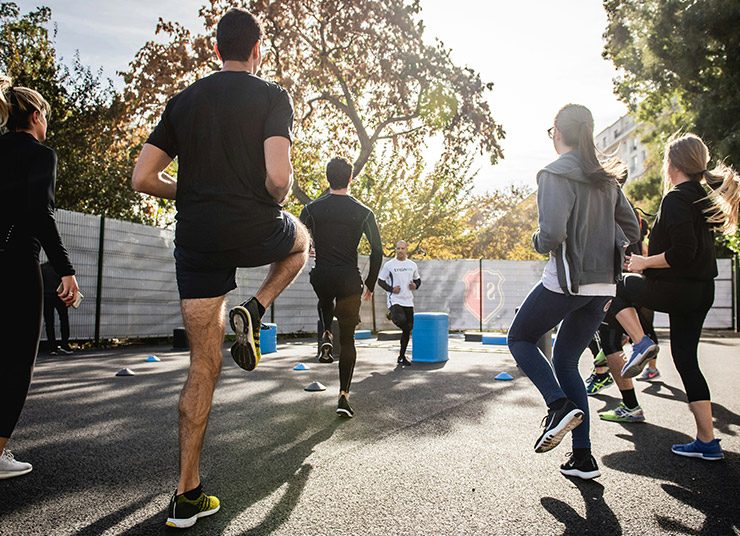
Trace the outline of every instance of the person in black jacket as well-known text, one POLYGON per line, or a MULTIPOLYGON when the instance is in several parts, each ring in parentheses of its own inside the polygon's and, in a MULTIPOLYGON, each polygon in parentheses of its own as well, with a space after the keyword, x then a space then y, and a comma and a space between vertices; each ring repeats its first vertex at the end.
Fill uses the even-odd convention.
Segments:
POLYGON ((49 355, 57 355, 60 353, 67 355, 74 353, 69 345, 70 327, 69 322, 68 307, 57 294, 57 289, 61 283, 61 279, 50 262, 46 262, 41 265, 43 284, 44 301, 43 314, 48 346, 49 355), (55 313, 59 315, 60 327, 61 345, 57 344, 55 329, 55 313))
POLYGON ((711 173, 706 167, 710 159, 707 147, 697 135, 688 134, 670 142, 665 149, 664 172, 666 180, 672 187, 663 198, 652 230, 647 256, 633 254, 627 259, 629 271, 643 273, 627 275, 619 286, 617 296, 609 311, 620 323, 633 341, 638 341, 622 371, 623 377, 634 377, 640 372, 651 356, 641 350, 654 344, 641 328, 635 307, 640 305, 669 314, 671 353, 682 380, 697 427, 697 439, 687 444, 672 445, 672 453, 714 461, 724 457, 718 439, 714 439, 710 392, 698 365, 698 346, 704 321, 714 301, 714 279, 717 275, 713 230, 732 231, 736 228, 740 193, 740 176, 731 168, 720 163, 711 173), (701 182, 705 182, 714 190, 708 195, 701 182))
POLYGON ((42 143, 46 138, 47 122, 50 106, 38 92, 24 87, 12 87, 10 79, 2 76, 0 80, 0 127, 5 126, 9 131, 0 137, 0 159, 3 171, 0 181, 0 193, 7 202, 0 214, 0 264, 3 281, 12 282, 4 290, 6 302, 16 307, 14 313, 5 317, 0 335, 6 347, 0 359, 0 473, 0 479, 22 475, 32 470, 31 464, 16 460, 6 446, 16 426, 26 399, 39 346, 43 296, 39 255, 41 246, 57 272, 61 277, 62 289, 58 294, 67 306, 73 303, 79 290, 74 271, 60 237, 54 217, 54 192, 56 176, 56 153, 42 143))
POLYGON ((359 320, 361 297, 367 300, 371 298, 382 260, 382 244, 374 212, 349 194, 353 171, 352 165, 345 158, 334 158, 327 164, 326 173, 330 186, 329 193, 306 205, 300 215, 300 219, 308 229, 312 237, 316 263, 310 274, 310 281, 318 298, 318 312, 323 330, 319 358, 321 362, 329 363, 333 361, 332 351, 331 324, 335 314, 338 322, 342 357, 339 364, 340 386, 337 414, 351 418, 355 414, 349 403, 349 392, 356 360, 356 352, 354 344, 354 332, 359 320), (368 240, 371 250, 368 274, 363 283, 358 267, 357 248, 364 233, 368 240))

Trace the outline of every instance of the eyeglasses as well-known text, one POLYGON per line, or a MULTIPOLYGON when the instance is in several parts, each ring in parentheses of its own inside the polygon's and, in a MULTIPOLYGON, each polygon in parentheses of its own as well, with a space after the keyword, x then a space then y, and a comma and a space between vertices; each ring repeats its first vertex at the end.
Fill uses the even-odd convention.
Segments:
POLYGON ((550 139, 552 139, 554 135, 555 126, 551 126, 551 127, 547 129, 547 134, 550 139))

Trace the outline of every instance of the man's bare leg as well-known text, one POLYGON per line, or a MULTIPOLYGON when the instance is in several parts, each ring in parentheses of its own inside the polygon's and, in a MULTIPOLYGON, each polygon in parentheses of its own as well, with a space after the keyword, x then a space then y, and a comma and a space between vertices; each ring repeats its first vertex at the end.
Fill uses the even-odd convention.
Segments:
POLYGON ((295 242, 290 253, 286 258, 271 264, 268 274, 255 296, 261 305, 265 308, 269 307, 278 295, 293 282, 300 273, 307 260, 310 241, 309 233, 300 221, 292 215, 287 215, 294 220, 296 228, 295 242))
POLYGON ((645 335, 636 308, 632 307, 628 307, 618 312, 615 317, 633 342, 635 344, 643 339, 645 335))
POLYGON ((613 353, 606 356, 607 364, 612 376, 620 391, 624 391, 634 389, 634 384, 632 379, 622 377, 621 370, 624 365, 625 361, 624 353, 620 351, 620 352, 613 353))
POLYGON ((190 365, 186 382, 181 392, 179 406, 180 478, 177 489, 177 494, 182 494, 197 487, 200 483, 199 466, 204 437, 211 408, 214 390, 219 377, 222 361, 221 351, 224 338, 224 296, 201 299, 185 299, 181 301, 181 308, 190 347, 190 365))

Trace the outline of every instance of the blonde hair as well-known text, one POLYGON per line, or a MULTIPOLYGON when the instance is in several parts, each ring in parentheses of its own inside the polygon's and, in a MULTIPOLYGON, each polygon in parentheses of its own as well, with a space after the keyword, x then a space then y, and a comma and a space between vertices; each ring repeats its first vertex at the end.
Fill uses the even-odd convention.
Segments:
POLYGON ((13 87, 11 79, 4 75, 0 75, 0 127, 5 126, 12 131, 29 127, 29 119, 34 112, 38 112, 48 116, 51 109, 49 103, 36 91, 26 87, 13 87))
POLYGON ((720 162, 711 171, 707 169, 710 157, 708 148, 700 137, 691 133, 680 136, 674 136, 666 146, 664 160, 664 171, 667 180, 667 166, 669 162, 677 169, 684 173, 691 181, 698 182, 704 181, 713 191, 704 198, 710 202, 708 207, 704 211, 708 223, 715 225, 724 233, 733 233, 737 227, 738 215, 738 208, 740 204, 740 176, 732 167, 720 162))
POLYGON ((563 137, 565 144, 578 150, 580 154, 583 173, 596 185, 603 188, 611 186, 618 186, 618 178, 625 174, 626 168, 618 159, 612 158, 603 163, 597 156, 593 136, 594 122, 592 114, 587 107, 577 104, 567 104, 558 111, 554 122, 555 126, 563 137))

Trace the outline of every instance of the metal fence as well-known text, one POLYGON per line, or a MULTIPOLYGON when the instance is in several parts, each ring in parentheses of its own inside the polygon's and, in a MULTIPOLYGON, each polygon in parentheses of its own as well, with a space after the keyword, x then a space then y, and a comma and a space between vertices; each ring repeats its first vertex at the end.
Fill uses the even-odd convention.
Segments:
MULTIPOLYGON (((77 340, 96 340, 171 336, 174 328, 182 325, 175 274, 173 231, 89 215, 59 210, 57 220, 64 243, 70 254, 85 299, 79 309, 70 311, 71 338, 77 340)), ((449 313, 451 330, 506 330, 513 319, 515 310, 541 275, 544 262, 493 260, 417 260, 423 284, 415 294, 416 311, 439 311, 449 313)), ((290 287, 281 294, 266 316, 277 324, 279 333, 315 333, 317 322, 316 299, 309 280, 307 267, 290 287)), ((719 259, 719 276, 716 281, 715 303, 705 323, 707 328, 733 328, 736 308, 736 290, 733 284, 733 263, 731 259, 719 259)), ((377 287, 372 302, 363 302, 361 310, 361 329, 394 329, 386 317, 386 293, 377 287)), ((227 296, 228 304, 242 302, 253 294, 267 273, 267 267, 237 270, 238 288, 227 296)), ((658 327, 667 327, 667 316, 658 313, 655 320, 658 327)), ((368 258, 360 257, 360 269, 366 274, 368 258)))

